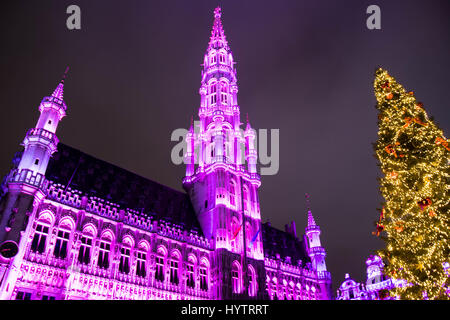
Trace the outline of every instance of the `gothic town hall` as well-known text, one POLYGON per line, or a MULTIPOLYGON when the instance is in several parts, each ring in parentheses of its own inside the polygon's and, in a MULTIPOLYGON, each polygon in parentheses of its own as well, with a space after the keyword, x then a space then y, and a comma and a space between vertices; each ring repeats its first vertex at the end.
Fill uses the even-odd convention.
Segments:
POLYGON ((50 96, 44 97, 39 106, 40 115, 35 127, 26 132, 22 151, 17 153, 12 162, 12 168, 1 184, 0 217, 0 300, 131 299, 135 300, 260 299, 310 300, 331 299, 331 277, 325 265, 325 251, 320 242, 320 229, 309 210, 305 216, 308 220, 304 235, 298 236, 293 222, 282 231, 262 222, 258 194, 261 183, 256 169, 257 159, 255 132, 248 121, 241 135, 240 110, 237 100, 238 88, 234 58, 225 36, 221 18, 221 9, 214 10, 214 20, 210 39, 204 58, 201 78, 198 133, 191 127, 186 137, 187 149, 185 153, 186 175, 183 179, 184 192, 177 191, 91 156, 60 142, 56 134, 59 123, 66 114, 67 106, 63 99, 65 76, 50 96))

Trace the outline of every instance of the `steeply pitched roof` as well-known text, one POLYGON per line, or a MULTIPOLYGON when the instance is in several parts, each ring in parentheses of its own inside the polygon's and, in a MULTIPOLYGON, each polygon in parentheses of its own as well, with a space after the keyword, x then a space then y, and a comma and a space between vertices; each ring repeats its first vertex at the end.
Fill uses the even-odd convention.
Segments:
POLYGON ((45 177, 49 180, 67 186, 85 193, 88 197, 93 196, 118 204, 124 209, 129 208, 152 216, 157 220, 164 220, 182 226, 188 230, 197 230, 199 235, 203 235, 189 198, 187 194, 170 188, 109 163, 91 156, 59 142, 58 149, 49 162, 45 177))
POLYGON ((299 239, 288 233, 273 227, 269 223, 265 223, 261 225, 263 226, 262 231, 264 250, 265 256, 274 257, 278 254, 280 255, 280 258, 284 259, 290 256, 292 265, 296 265, 298 260, 302 260, 303 265, 311 261, 306 251, 306 248, 303 239, 299 239))

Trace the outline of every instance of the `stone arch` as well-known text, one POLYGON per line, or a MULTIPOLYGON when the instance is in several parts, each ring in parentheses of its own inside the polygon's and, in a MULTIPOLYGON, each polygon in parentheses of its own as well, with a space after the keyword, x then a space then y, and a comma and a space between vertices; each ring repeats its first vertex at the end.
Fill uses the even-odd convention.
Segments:
POLYGON ((148 241, 144 239, 143 239, 138 242, 138 249, 145 251, 145 252, 149 251, 150 247, 150 245, 148 241))
POLYGON ((95 237, 97 234, 97 228, 93 223, 89 222, 84 225, 82 229, 82 233, 85 234, 92 236, 90 237, 95 237))
POLYGON ((74 230, 76 225, 75 221, 72 216, 68 215, 62 217, 59 222, 59 228, 61 228, 72 231, 73 230, 74 230))
POLYGON ((53 225, 55 221, 55 215, 53 211, 47 209, 40 212, 37 221, 42 222, 43 222, 49 225, 53 225))

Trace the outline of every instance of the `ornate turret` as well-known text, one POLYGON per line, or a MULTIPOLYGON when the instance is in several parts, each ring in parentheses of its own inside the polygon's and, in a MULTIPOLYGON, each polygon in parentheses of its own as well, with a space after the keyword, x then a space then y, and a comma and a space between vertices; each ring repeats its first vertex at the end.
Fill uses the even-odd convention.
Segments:
POLYGON ((0 202, 0 264, 7 264, 11 266, 3 277, 8 280, 2 283, 0 289, 0 299, 9 299, 13 288, 10 288, 10 284, 14 283, 20 269, 26 244, 27 236, 30 231, 30 225, 38 206, 44 197, 47 183, 45 175, 50 158, 56 150, 59 141, 55 133, 60 120, 66 115, 66 105, 63 99, 64 91, 64 83, 68 68, 62 79, 50 96, 44 97, 39 106, 40 115, 35 127, 30 129, 27 133, 22 144, 24 148, 18 167, 11 171, 6 181, 5 193, 0 202))
POLYGON ((320 239, 320 232, 321 234, 320 228, 316 223, 311 211, 309 204, 309 195, 306 193, 306 197, 308 205, 308 223, 305 229, 305 235, 308 241, 307 242, 308 246, 307 250, 312 262, 313 268, 319 272, 327 270, 325 262, 326 253, 324 248, 322 247, 320 239))

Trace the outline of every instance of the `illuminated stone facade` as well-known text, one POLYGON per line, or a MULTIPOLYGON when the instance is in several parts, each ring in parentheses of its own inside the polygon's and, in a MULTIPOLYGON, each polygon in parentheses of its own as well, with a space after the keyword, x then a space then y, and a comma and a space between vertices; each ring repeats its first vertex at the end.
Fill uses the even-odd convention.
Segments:
POLYGON ((23 143, 24 150, 16 155, 10 172, 3 181, 0 205, 0 299, 181 299, 287 299, 298 300, 331 299, 331 277, 325 266, 325 252, 320 242, 320 229, 309 210, 305 236, 298 237, 293 223, 283 231, 261 222, 258 189, 262 183, 256 169, 257 159, 255 133, 248 121, 245 130, 240 129, 240 108, 237 102, 238 87, 233 57, 222 27, 220 7, 214 11, 214 25, 204 60, 200 91, 199 128, 191 127, 187 135, 186 174, 182 182, 186 193, 174 190, 144 178, 60 143, 55 131, 67 108, 63 98, 64 77, 51 96, 45 97, 39 107, 40 117, 35 127, 28 132, 23 143))

